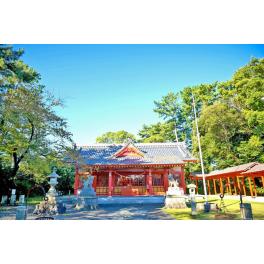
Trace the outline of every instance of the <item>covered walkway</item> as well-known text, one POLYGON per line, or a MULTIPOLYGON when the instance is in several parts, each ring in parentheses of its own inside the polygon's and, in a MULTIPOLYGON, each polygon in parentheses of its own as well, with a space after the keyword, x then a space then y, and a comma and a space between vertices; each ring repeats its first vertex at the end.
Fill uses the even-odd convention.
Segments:
MULTIPOLYGON (((215 170, 208 174, 205 174, 207 190, 207 193, 210 195, 219 194, 224 192, 230 195, 237 195, 241 194, 247 196, 255 197, 261 194, 264 195, 261 191, 264 187, 264 164, 253 162, 249 163, 223 169, 224 170, 215 170)), ((194 181, 197 187, 196 191, 198 194, 198 186, 202 185, 202 174, 191 174, 190 179, 194 181)))

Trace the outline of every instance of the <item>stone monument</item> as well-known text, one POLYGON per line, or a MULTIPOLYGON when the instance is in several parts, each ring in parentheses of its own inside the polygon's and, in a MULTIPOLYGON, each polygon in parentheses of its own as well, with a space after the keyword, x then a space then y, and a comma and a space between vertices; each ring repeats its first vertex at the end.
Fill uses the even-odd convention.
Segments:
POLYGON ((11 194, 10 201, 10 205, 16 205, 16 189, 12 189, 11 194))
POLYGON ((7 205, 8 200, 8 196, 7 195, 3 195, 1 198, 1 203, 2 207, 3 205, 7 205))
POLYGON ((19 195, 19 205, 24 205, 25 203, 25 195, 19 195))
POLYGON ((186 198, 185 198, 183 189, 179 187, 179 183, 177 179, 174 179, 173 175, 171 173, 168 177, 169 183, 168 191, 166 192, 165 205, 166 208, 186 208, 186 198))
POLYGON ((194 184, 189 184, 190 185, 187 185, 188 190, 189 188, 189 196, 191 204, 191 215, 195 215, 197 214, 196 207, 195 195, 196 185, 194 184))
POLYGON ((79 191, 77 202, 76 209, 89 209, 93 210, 97 208, 97 198, 96 193, 92 186, 93 180, 94 180, 94 176, 90 175, 87 177, 88 178, 83 180, 83 188, 79 191))
POLYGON ((25 205, 25 195, 19 195, 19 205, 16 209, 16 220, 26 220, 27 216, 27 207, 25 205))

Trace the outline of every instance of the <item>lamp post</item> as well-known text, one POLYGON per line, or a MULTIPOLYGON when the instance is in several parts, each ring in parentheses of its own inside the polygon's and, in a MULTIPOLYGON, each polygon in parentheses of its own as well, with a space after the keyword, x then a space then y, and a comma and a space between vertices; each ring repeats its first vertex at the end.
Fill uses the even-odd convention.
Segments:
POLYGON ((208 200, 206 186, 204 171, 204 169, 202 153, 200 139, 200 135, 198 125, 196 110, 195 100, 193 94, 192 95, 193 106, 195 119, 196 129, 198 143, 199 151, 200 160, 202 173, 203 183, 204 192, 205 196, 206 204, 208 204, 208 200))

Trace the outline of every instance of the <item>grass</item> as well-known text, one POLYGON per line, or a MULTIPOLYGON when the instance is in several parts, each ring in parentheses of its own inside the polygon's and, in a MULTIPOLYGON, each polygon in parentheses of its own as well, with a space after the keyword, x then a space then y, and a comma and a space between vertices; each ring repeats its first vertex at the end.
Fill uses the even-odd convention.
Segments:
MULTIPOLYGON (((239 220, 241 219, 240 210, 240 205, 238 200, 224 200, 224 203, 226 207, 225 213, 217 213, 216 211, 212 211, 208 213, 204 213, 203 211, 197 211, 197 215, 192 217, 191 212, 191 208, 181 209, 169 209, 163 208, 164 212, 169 214, 173 217, 178 220, 215 220, 215 215, 220 214, 227 216, 230 219, 239 220)), ((253 215, 253 219, 260 220, 264 220, 264 203, 256 202, 250 202, 252 207, 253 215)), ((213 200, 209 200, 209 202, 213 202, 218 204, 220 207, 220 199, 215 199, 213 200)), ((197 202, 203 202, 201 200, 197 202)))
MULTIPOLYGON (((42 200, 43 202, 43 198, 45 197, 41 196, 38 196, 34 197, 29 197, 27 201, 27 205, 33 205, 33 206, 40 203, 42 200)), ((8 208, 4 206, 0 206, 0 211, 4 211, 9 209, 8 208)), ((18 204, 18 201, 17 202, 18 204)))
POLYGON ((30 205, 34 205, 39 204, 42 200, 43 202, 44 197, 42 196, 37 196, 35 197, 29 197, 27 200, 27 204, 30 205))

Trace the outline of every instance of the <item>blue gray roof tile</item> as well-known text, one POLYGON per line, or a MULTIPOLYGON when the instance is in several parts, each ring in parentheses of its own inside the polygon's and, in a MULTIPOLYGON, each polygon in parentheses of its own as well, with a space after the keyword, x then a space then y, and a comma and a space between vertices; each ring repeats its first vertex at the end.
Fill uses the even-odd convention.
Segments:
POLYGON ((182 164, 188 161, 197 160, 193 157, 192 157, 186 146, 182 141, 178 143, 138 143, 132 144, 141 151, 145 155, 142 157, 135 157, 131 156, 119 157, 112 156, 118 151, 123 148, 127 144, 96 144, 87 146, 83 146, 79 148, 79 152, 85 165, 135 165, 139 164, 143 165, 160 164, 182 164))

